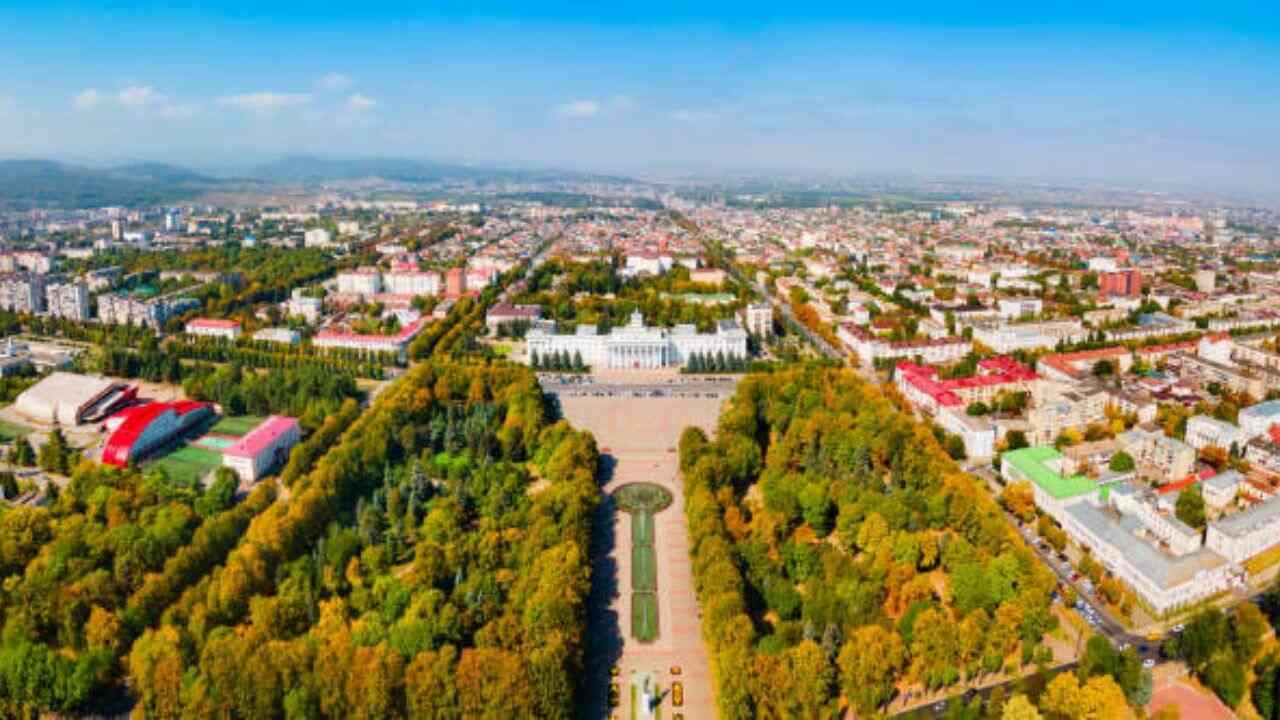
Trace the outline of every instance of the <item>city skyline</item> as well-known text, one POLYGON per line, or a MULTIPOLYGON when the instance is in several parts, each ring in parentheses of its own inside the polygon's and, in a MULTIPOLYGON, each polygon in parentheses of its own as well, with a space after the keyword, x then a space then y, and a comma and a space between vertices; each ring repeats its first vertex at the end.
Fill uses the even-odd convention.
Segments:
POLYGON ((1076 179, 1123 183, 1174 183, 1211 189, 1280 192, 1273 168, 1280 157, 1280 143, 1268 129, 1280 106, 1267 81, 1280 69, 1276 19, 1260 4, 1034 10, 1000 3, 970 13, 940 5, 852 10, 812 4, 781 9, 743 6, 573 8, 566 4, 419 9, 383 1, 337 10, 312 3, 274 4, 270 10, 224 1, 197 10, 161 8, 145 3, 19 5, 0 10, 0 20, 15 31, 8 48, 16 60, 0 76, 0 155, 104 162, 138 158, 204 168, 289 153, 426 158, 635 174, 690 171, 775 170, 853 175, 894 173, 1076 179))

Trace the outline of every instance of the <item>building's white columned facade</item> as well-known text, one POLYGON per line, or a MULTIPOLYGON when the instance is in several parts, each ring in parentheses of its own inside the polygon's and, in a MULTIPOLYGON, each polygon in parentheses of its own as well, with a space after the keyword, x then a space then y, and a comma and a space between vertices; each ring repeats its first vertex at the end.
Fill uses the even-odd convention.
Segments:
POLYGON ((613 329, 609 334, 601 335, 593 325, 578 326, 576 333, 560 335, 540 327, 533 328, 526 335, 528 358, 547 358, 559 352, 569 357, 580 356, 584 364, 600 369, 652 369, 685 364, 695 354, 711 357, 719 356, 745 359, 747 352, 747 333, 734 321, 721 321, 715 333, 698 333, 693 325, 679 325, 671 330, 647 327, 638 312, 633 314, 628 325, 613 329))

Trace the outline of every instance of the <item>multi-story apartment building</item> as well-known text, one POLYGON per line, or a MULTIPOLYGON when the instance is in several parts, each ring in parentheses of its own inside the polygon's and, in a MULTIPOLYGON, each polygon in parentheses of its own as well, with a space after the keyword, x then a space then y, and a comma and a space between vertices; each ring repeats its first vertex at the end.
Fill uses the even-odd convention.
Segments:
POLYGON ((87 283, 77 281, 50 284, 45 289, 47 310, 50 315, 79 321, 87 321, 90 315, 89 290, 87 283))
POLYGON ((1038 377, 1034 371, 1007 357, 998 357, 981 360, 978 365, 978 374, 971 377, 938 380, 936 368, 903 362, 898 364, 895 370, 895 383, 912 404, 931 415, 945 407, 957 407, 963 409, 974 402, 991 403, 1000 392, 1026 392, 1031 395, 1038 377))
POLYGON ((1100 293, 1105 296, 1115 296, 1135 298, 1141 296, 1142 286, 1142 280, 1141 271, 1135 267, 1100 273, 1098 277, 1100 293))
POLYGON ((1280 497, 1274 497, 1244 510, 1208 524, 1205 545, 1233 562, 1241 562, 1280 543, 1280 497))
POLYGON ((1280 399, 1256 404, 1240 410, 1238 414, 1238 422, 1243 435, 1248 439, 1265 435, 1275 426, 1280 426, 1280 399))
POLYGON ((1053 347, 1061 342, 1072 343, 1084 340, 1088 334, 1078 319, 1065 319, 1040 322, 1008 324, 1002 323, 981 323, 973 326, 973 340, 982 344, 1001 354, 1011 353, 1017 350, 1053 347))
POLYGON ((199 305, 199 301, 192 298, 157 298, 145 301, 137 300, 118 294, 104 294, 98 296, 98 320, 106 324, 132 325, 156 328, 161 328, 168 319, 199 305))
POLYGON ((327 248, 333 246, 331 233, 327 229, 319 228, 315 228, 306 231, 304 234, 304 246, 310 248, 327 248))
POLYGON ((1028 410, 1028 440, 1031 444, 1040 445, 1052 444, 1059 435, 1070 427, 1081 431, 1090 424, 1104 420, 1109 396, 1103 389, 1085 387, 1081 389, 1055 393, 1050 397, 1044 399, 1028 410))
POLYGON ((1166 436, 1159 430, 1136 427, 1118 435, 1116 439, 1121 449, 1134 459, 1140 476, 1153 480, 1176 480, 1187 476, 1194 470, 1196 455, 1194 448, 1178 439, 1166 436))
POLYGON ((1112 363, 1113 374, 1121 374, 1128 371, 1132 365, 1132 354, 1126 347, 1113 347, 1069 353, 1052 354, 1041 357, 1037 362, 1036 371, 1049 380, 1071 383, 1083 380, 1093 375, 1095 369, 1101 361, 1112 363))
POLYGON ((305 296, 301 288, 295 288, 291 293, 291 298, 284 304, 286 315, 291 316, 303 317, 308 323, 317 323, 322 314, 323 302, 320 298, 305 296))
POLYGON ((235 340, 240 337, 242 330, 240 322, 231 320, 212 318, 194 318, 185 323, 185 333, 193 335, 222 338, 228 340, 235 340))
POLYGON ((773 334, 773 310, 771 305, 767 303, 753 303, 744 307, 741 313, 744 328, 750 333, 759 337, 766 337, 773 334))
POLYGON ((940 364, 957 360, 965 356, 971 350, 971 343, 960 336, 955 337, 909 341, 890 341, 877 336, 862 328, 850 323, 844 323, 837 328, 837 337, 863 360, 872 363, 882 359, 919 361, 932 364, 940 364))
POLYGON ((22 313, 36 313, 43 312, 45 307, 45 283, 43 275, 28 273, 14 273, 0 277, 0 309, 22 313))
POLYGON ((1239 427, 1231 423, 1206 415, 1197 415, 1188 419, 1185 434, 1185 441, 1191 447, 1198 450, 1208 446, 1214 446, 1225 449, 1229 449, 1233 446, 1242 449, 1243 444, 1247 439, 1239 427))
POLYGON ((350 271, 337 274, 338 293, 366 296, 371 296, 381 293, 383 289, 382 276, 377 267, 363 267, 350 271))
POLYGON ((441 282, 439 273, 415 270, 407 270, 405 271, 394 271, 383 274, 382 279, 385 291, 389 293, 415 296, 422 295, 434 296, 440 294, 441 282))

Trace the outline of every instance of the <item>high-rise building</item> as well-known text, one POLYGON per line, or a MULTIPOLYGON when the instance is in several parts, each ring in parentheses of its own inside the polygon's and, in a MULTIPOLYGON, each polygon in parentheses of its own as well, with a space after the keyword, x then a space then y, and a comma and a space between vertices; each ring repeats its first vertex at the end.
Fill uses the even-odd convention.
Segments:
POLYGON ((48 285, 45 291, 48 313, 53 316, 80 321, 88 320, 90 312, 89 297, 89 289, 86 283, 78 281, 63 283, 57 283, 48 285))
POLYGON ((446 277, 446 294, 451 297, 460 297, 466 290, 466 275, 464 269, 455 267, 448 270, 446 277))
POLYGON ((43 276, 38 274, 20 273, 15 273, 0 278, 0 309, 22 313, 38 313, 44 311, 45 293, 45 285, 43 276))
POLYGON ((1141 295, 1142 286, 1141 271, 1136 268, 1128 268, 1099 274, 1099 289, 1101 294, 1106 296, 1137 297, 1141 295))

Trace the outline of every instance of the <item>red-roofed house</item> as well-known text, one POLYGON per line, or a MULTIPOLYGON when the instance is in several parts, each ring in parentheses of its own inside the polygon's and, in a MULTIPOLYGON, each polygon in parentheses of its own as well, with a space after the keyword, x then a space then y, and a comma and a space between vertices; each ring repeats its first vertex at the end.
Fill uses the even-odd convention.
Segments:
POLYGON ((205 318, 194 318, 186 323, 185 328, 187 334, 216 337, 220 337, 230 340, 234 340, 240 337, 242 330, 240 322, 232 320, 205 318))
POLYGON ((290 449, 300 441, 300 429, 297 419, 281 416, 271 416, 223 451, 223 465, 235 471, 243 481, 254 482, 266 472, 282 464, 287 458, 290 449))

